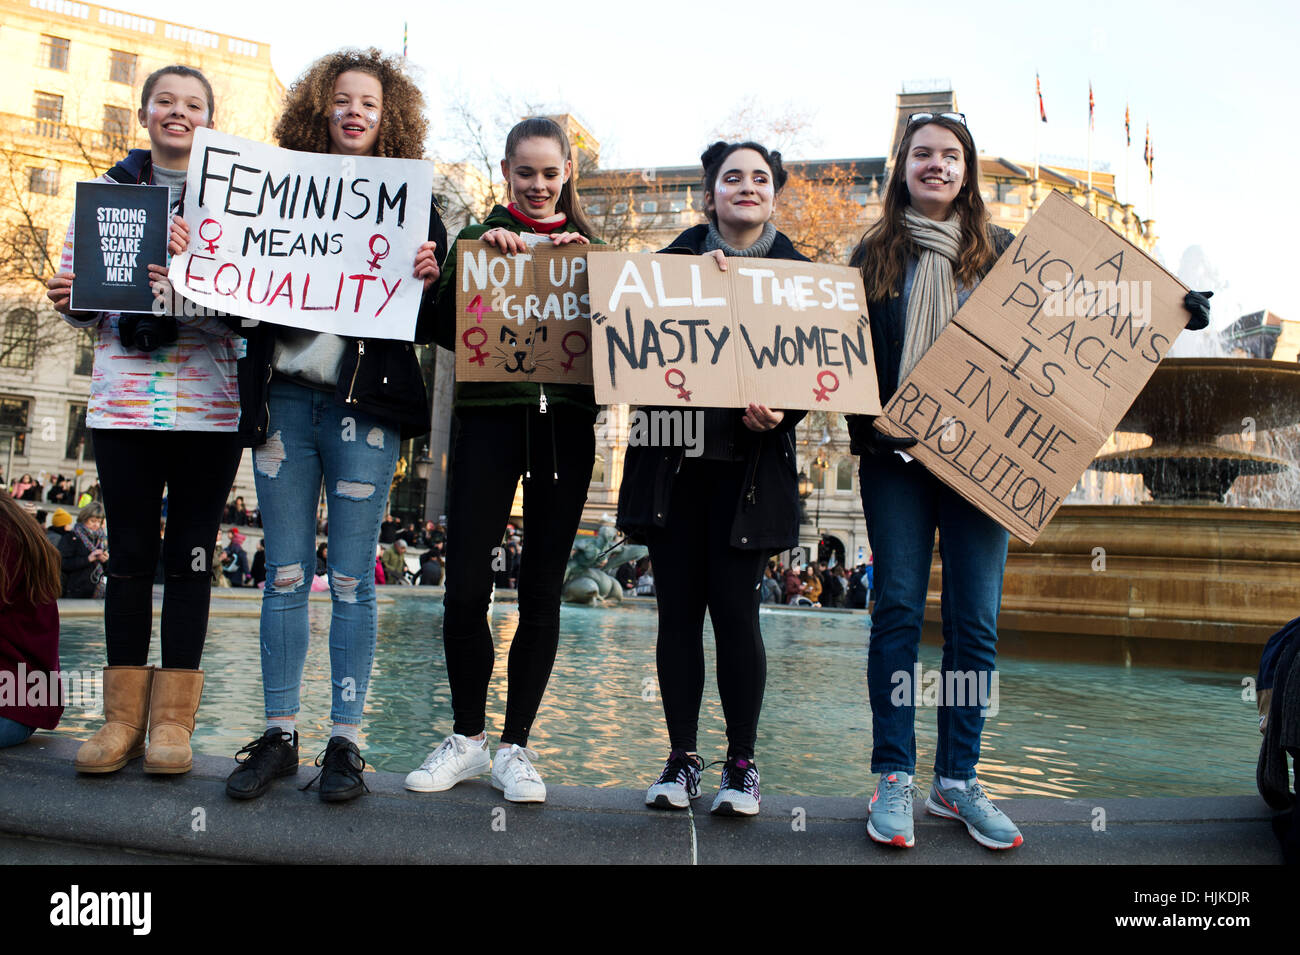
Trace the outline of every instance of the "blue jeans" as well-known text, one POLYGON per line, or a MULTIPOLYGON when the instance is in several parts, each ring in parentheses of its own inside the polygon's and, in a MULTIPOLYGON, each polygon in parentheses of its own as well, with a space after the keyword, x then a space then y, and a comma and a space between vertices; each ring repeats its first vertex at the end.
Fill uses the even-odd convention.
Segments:
POLYGON ((936 528, 942 562, 942 681, 937 711, 938 739, 934 773, 959 780, 975 777, 987 694, 994 690, 997 626, 1009 533, 929 473, 921 464, 890 455, 863 455, 859 468, 865 519, 874 556, 875 599, 868 654, 868 686, 873 722, 872 772, 916 771, 915 705, 924 688, 915 679, 936 528))
POLYGON ((32 735, 35 729, 5 717, 0 717, 0 749, 22 743, 32 735))
POLYGON ((261 616, 261 659, 267 719, 296 716, 309 635, 308 598, 316 561, 317 505, 324 480, 328 512, 327 574, 333 603, 329 640, 333 691, 331 717, 337 723, 360 724, 376 645, 375 561, 378 536, 399 451, 399 431, 376 417, 338 405, 331 394, 275 379, 270 387, 268 441, 254 451, 254 473, 265 535, 266 577, 261 616))

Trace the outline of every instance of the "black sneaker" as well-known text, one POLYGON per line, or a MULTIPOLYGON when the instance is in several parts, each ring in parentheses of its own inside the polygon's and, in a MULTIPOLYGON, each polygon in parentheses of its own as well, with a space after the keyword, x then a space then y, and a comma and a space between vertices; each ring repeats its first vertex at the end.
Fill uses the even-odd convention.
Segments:
POLYGON ((263 735, 240 749, 235 758, 240 764, 227 779, 226 794, 234 799, 252 799, 261 796, 270 786, 274 779, 296 774, 298 770, 298 737, 296 732, 291 735, 280 728, 270 728, 263 735))
POLYGON ((368 790, 362 776, 366 763, 360 754, 356 744, 342 737, 332 737, 328 742, 326 750, 317 757, 315 764, 321 767, 321 772, 301 789, 306 790, 319 780, 319 792, 321 800, 327 802, 340 802, 352 800, 368 790))

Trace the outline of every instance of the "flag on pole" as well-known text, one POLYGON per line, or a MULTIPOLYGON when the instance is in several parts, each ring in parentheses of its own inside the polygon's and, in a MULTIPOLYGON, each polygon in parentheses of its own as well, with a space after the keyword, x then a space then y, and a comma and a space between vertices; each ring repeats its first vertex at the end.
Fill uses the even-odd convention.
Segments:
POLYGON ((1144 147, 1143 159, 1148 169, 1149 179, 1150 183, 1153 179, 1151 140, 1149 126, 1149 121, 1146 126, 1146 139, 1144 147))
POLYGON ((408 44, 408 23, 404 20, 403 31, 403 51, 402 55, 404 59, 407 58, 408 44))
POLYGON ((1046 123, 1047 119, 1041 91, 1041 84, 1038 73, 1036 71, 1036 88, 1041 122, 1046 123))
POLYGON ((1089 126, 1090 130, 1094 128, 1094 109, 1095 105, 1091 83, 1089 80, 1089 126))
POLYGON ((1149 146, 1148 151, 1148 164, 1149 182, 1153 182, 1154 148, 1149 146))
POLYGON ((1130 113, 1128 104, 1126 103, 1125 119, 1126 141, 1126 148, 1131 147, 1130 113))

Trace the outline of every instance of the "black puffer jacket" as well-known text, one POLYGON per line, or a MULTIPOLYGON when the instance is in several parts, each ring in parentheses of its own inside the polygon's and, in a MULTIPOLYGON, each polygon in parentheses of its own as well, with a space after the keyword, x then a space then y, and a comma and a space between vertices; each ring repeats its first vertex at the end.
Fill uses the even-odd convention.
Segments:
MULTIPOLYGON (((876 369, 882 406, 887 405, 898 387, 905 332, 907 301, 902 294, 905 277, 899 280, 895 294, 886 300, 869 302, 868 307, 876 369)), ((851 443, 851 453, 863 454, 867 447, 866 430, 870 428, 875 417, 862 415, 848 415, 847 422, 851 443)), ((1015 237, 1011 232, 1001 227, 990 224, 987 228, 988 236, 994 247, 995 255, 1000 256, 1009 246, 1015 237)))
MULTIPOLYGON (((367 412, 398 427, 402 440, 420 436, 430 431, 430 406, 416 349, 412 343, 387 339, 350 339, 342 360, 334 398, 339 404, 367 412)), ((269 430, 268 402, 276 326, 265 322, 245 327, 237 316, 226 320, 232 329, 247 339, 247 354, 237 363, 241 406, 239 432, 246 447, 257 447, 265 443, 269 430)), ((446 254, 447 234, 435 202, 431 202, 428 240, 436 242, 439 256, 446 254)), ((415 334, 415 344, 427 344, 433 341, 432 311, 422 308, 415 334)))
MULTIPOLYGON (((795 546, 798 541, 799 513, 794 426, 806 415, 805 411, 786 411, 778 428, 757 434, 742 425, 743 410, 705 409, 705 428, 729 430, 729 445, 745 459, 745 477, 731 526, 729 545, 744 550, 760 550, 773 553, 795 546)), ((645 447, 628 447, 618 501, 618 528, 632 540, 643 541, 649 528, 666 526, 674 481, 685 460, 685 447, 645 447)), ((699 225, 681 234, 664 252, 683 254, 704 254, 707 225, 699 225)), ((779 231, 767 257, 807 261, 779 231)))

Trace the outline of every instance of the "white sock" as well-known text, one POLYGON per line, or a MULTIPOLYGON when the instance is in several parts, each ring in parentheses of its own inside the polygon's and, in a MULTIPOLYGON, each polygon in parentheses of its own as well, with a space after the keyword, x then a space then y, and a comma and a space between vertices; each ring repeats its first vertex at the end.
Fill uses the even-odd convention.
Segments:
POLYGON ((278 718, 268 718, 266 728, 269 730, 274 728, 278 728, 292 737, 296 731, 296 717, 276 717, 278 718))
POLYGON ((336 737, 340 737, 349 741, 355 744, 359 744, 359 739, 360 725, 353 725, 334 723, 331 730, 331 738, 336 737))
POLYGON ((946 789, 957 788, 955 789, 965 790, 968 784, 968 780, 959 780, 941 776, 937 776, 941 788, 946 789))

